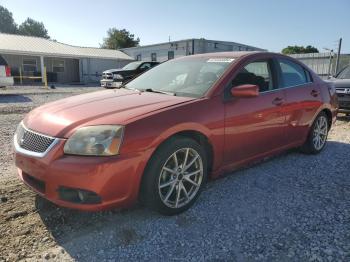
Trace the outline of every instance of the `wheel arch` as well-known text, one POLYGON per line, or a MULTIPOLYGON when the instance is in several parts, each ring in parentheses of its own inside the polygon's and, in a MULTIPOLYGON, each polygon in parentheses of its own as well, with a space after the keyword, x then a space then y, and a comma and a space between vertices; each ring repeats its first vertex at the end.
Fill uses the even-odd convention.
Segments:
POLYGON ((332 112, 330 108, 326 107, 321 107, 323 108, 320 108, 314 116, 312 120, 309 125, 310 128, 320 113, 323 112, 326 114, 328 120, 329 128, 330 129, 332 125, 332 112))
POLYGON ((161 146, 168 142, 168 141, 177 137, 184 137, 189 138, 195 141, 200 145, 203 146, 206 153, 208 163, 207 161, 208 174, 210 174, 212 170, 214 159, 214 150, 213 145, 210 140, 208 136, 203 132, 195 129, 187 129, 185 130, 178 131, 170 134, 158 144, 154 151, 153 151, 146 164, 140 181, 139 193, 139 197, 142 196, 143 182, 144 184, 145 179, 145 175, 146 171, 149 167, 149 165, 152 159, 161 146))

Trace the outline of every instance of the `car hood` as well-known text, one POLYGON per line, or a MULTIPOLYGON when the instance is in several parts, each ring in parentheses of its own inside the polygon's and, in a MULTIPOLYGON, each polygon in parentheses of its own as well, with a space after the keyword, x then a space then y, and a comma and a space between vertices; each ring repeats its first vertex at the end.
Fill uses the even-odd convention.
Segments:
POLYGON ((111 69, 103 71, 103 73, 111 73, 121 70, 121 68, 117 69, 111 69))
POLYGON ((109 69, 111 70, 107 70, 102 73, 111 73, 113 74, 127 72, 133 72, 136 70, 132 70, 118 69, 109 69))
POLYGON ((30 112, 24 119, 24 125, 28 128, 37 132, 51 136, 64 138, 68 137, 75 128, 88 125, 109 124, 115 124, 124 125, 133 119, 164 108, 183 103, 193 100, 195 98, 181 97, 161 94, 148 92, 141 92, 123 89, 100 91, 71 97, 52 102, 37 108, 30 112))
POLYGON ((331 82, 336 88, 339 87, 341 88, 342 87, 350 88, 350 79, 342 79, 332 78, 328 80, 327 81, 327 82, 331 82))

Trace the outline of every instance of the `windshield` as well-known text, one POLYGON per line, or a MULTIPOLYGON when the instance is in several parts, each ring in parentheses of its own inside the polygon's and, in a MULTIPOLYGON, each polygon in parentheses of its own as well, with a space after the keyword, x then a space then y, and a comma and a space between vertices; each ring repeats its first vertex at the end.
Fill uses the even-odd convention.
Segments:
POLYGON ((191 59, 172 60, 159 65, 148 71, 127 84, 127 88, 142 90, 154 90, 172 93, 180 96, 197 97, 201 97, 210 89, 217 79, 219 79, 228 67, 234 60, 233 58, 195 58, 191 59))
POLYGON ((341 79, 350 79, 350 66, 348 66, 339 73, 336 78, 341 79))
POLYGON ((127 70, 134 70, 143 62, 138 61, 140 62, 132 62, 123 67, 122 69, 127 70))

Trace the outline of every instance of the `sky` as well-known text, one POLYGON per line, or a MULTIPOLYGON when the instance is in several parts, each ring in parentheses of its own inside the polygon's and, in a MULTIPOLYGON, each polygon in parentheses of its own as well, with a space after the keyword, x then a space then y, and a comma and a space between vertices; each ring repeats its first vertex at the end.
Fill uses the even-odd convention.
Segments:
POLYGON ((61 0, 57 1, 33 0, 29 1, 17 0, 0 0, 0 4, 11 11, 17 24, 21 24, 28 16, 44 23, 51 38, 63 43, 80 46, 99 47, 109 28, 114 27, 121 29, 125 28, 141 40, 139 44, 143 45, 166 42, 170 39, 177 40, 193 38, 203 38, 215 40, 232 41, 266 49, 270 51, 279 52, 288 45, 313 45, 321 51, 327 48, 336 50, 339 37, 343 38, 342 53, 350 53, 350 0, 317 1, 313 0, 267 0, 263 1, 253 0, 171 0, 149 0, 145 1, 137 0, 105 0, 101 1, 81 0, 61 0))

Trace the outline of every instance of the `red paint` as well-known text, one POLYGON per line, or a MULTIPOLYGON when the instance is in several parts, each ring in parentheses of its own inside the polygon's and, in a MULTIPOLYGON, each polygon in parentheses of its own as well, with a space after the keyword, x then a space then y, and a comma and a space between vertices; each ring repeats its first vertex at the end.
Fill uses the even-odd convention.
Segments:
POLYGON ((300 63, 295 60, 278 54, 235 52, 197 55, 179 59, 194 59, 199 56, 211 58, 222 57, 237 59, 207 93, 204 97, 198 99, 151 93, 141 93, 125 89, 101 91, 68 98, 44 105, 30 112, 24 120, 25 126, 40 133, 62 138, 61 142, 54 147, 44 158, 35 158, 16 153, 16 163, 21 177, 23 172, 46 182, 47 188, 44 197, 60 205, 85 210, 98 210, 132 205, 137 199, 141 180, 146 164, 159 145, 174 134, 184 131, 196 131, 206 136, 213 149, 212 178, 252 161, 275 154, 289 148, 302 145, 306 139, 308 131, 316 115, 323 110, 328 110, 334 122, 336 113, 336 98, 328 90, 328 86, 316 75, 312 73, 313 83, 303 86, 283 89, 257 94, 256 87, 246 85, 232 92, 238 96, 225 99, 224 90, 243 65, 249 62, 261 59, 281 57, 300 63), (78 127, 102 124, 116 124, 125 126, 124 139, 118 156, 110 157, 88 157, 64 155, 63 148, 65 141, 78 127), (58 185, 89 190, 98 193, 102 198, 102 205, 82 205, 65 202, 58 199, 57 191, 58 185))

